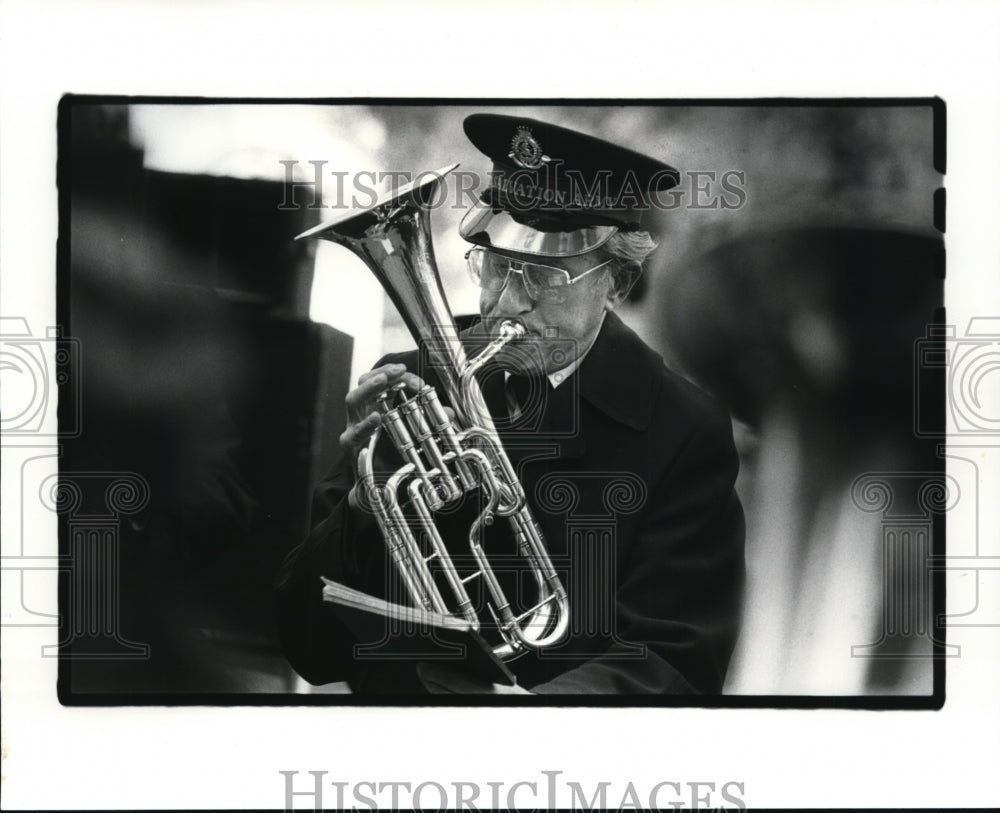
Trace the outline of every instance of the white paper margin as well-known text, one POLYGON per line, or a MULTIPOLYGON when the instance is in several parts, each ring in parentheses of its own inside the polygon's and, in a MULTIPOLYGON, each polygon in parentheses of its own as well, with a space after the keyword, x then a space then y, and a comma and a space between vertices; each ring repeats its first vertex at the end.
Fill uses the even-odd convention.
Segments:
MULTIPOLYGON (((56 107, 62 93, 269 97, 405 96, 490 97, 767 97, 940 96, 948 103, 947 322, 963 327, 972 316, 1000 315, 1000 206, 996 189, 1000 167, 1000 6, 988 3, 772 3, 764 5, 701 3, 688 8, 666 3, 370 4, 356 8, 334 3, 7 2, 0 6, 0 265, 3 315, 27 315, 32 323, 55 324, 56 107)), ((994 769, 1000 762, 1000 643, 995 629, 951 630, 948 642, 962 645, 962 657, 948 662, 948 704, 939 712, 647 709, 62 708, 55 699, 56 660, 39 658, 39 645, 54 642, 54 630, 3 629, 4 808, 281 807, 285 799, 280 770, 326 770, 330 781, 514 781, 541 779, 540 770, 563 770, 565 779, 651 786, 661 781, 743 781, 747 805, 758 806, 947 806, 998 803, 994 769)), ((9 474, 4 465, 4 523, 10 523, 9 474)), ((996 484, 995 455, 987 477, 996 484)))

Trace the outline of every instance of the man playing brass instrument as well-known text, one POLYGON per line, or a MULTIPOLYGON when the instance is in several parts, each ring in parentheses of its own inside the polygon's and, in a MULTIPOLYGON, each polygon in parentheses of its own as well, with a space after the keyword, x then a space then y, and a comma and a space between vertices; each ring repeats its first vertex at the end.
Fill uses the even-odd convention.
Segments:
MULTIPOLYGON (((657 243, 639 224, 652 196, 677 184, 677 171, 659 161, 571 130, 516 116, 474 115, 465 120, 466 135, 494 164, 489 188, 464 218, 459 232, 471 245, 466 261, 480 289, 480 319, 461 333, 466 346, 478 348, 496 336, 501 321, 516 320, 527 334, 504 348, 478 375, 483 395, 570 598, 571 620, 565 641, 510 661, 519 684, 513 688, 474 682, 445 661, 407 663, 354 657, 353 640, 321 600, 320 576, 384 596, 389 582, 384 544, 359 488, 355 461, 382 420, 375 398, 396 385, 416 394, 426 382, 437 386, 435 370, 416 352, 388 356, 347 395, 348 424, 341 437, 343 458, 316 492, 312 534, 287 559, 277 589, 279 627, 287 656, 297 671, 312 684, 348 680, 356 692, 442 691, 607 694, 720 693, 738 631, 744 571, 743 512, 733 488, 738 468, 729 415, 719 404, 674 373, 615 315, 657 243)), ((476 499, 438 515, 441 535, 460 561, 476 499)), ((497 573, 510 595, 530 594, 530 584, 514 564, 497 573)), ((503 530, 499 521, 486 529, 485 550, 507 550, 511 542, 493 538, 503 530)))

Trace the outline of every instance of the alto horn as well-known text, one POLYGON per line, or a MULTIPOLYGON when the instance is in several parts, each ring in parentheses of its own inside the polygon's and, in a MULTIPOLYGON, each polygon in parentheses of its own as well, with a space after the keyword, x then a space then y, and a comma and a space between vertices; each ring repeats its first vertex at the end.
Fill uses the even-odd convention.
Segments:
POLYGON ((569 615, 568 597, 546 550, 544 540, 527 503, 524 490, 497 435, 475 374, 508 343, 524 335, 524 326, 511 320, 500 324, 499 335, 473 358, 468 359, 442 288, 432 249, 428 210, 441 182, 458 164, 418 176, 424 179, 381 194, 369 208, 351 210, 296 237, 314 237, 343 245, 361 258, 383 286, 418 344, 429 354, 455 418, 449 418, 434 388, 426 385, 412 397, 399 385, 378 397, 381 424, 358 457, 358 474, 388 550, 414 605, 427 611, 463 618, 477 633, 482 626, 465 586, 475 578, 483 581, 501 640, 492 650, 501 660, 556 644, 567 635, 569 615), (519 554, 529 563, 537 589, 537 602, 524 609, 512 607, 483 549, 482 534, 497 516, 509 522, 519 554), (469 529, 468 544, 475 566, 466 575, 457 570, 432 516, 476 489, 482 490, 484 507, 469 529), (405 462, 381 485, 376 483, 373 466, 374 451, 384 431, 391 439, 405 462), (431 563, 438 567, 453 596, 454 610, 449 608, 434 577, 431 563), (414 517, 408 518, 402 508, 408 503, 414 517))

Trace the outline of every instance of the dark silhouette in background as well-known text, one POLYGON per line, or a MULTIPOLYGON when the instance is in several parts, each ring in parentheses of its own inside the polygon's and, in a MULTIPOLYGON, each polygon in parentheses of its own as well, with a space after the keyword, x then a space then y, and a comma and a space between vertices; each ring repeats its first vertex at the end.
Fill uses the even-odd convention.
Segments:
MULTIPOLYGON (((938 438, 918 438, 914 431, 915 399, 922 399, 922 413, 943 429, 943 379, 916 387, 913 349, 943 301, 944 251, 940 234, 845 226, 762 229, 722 243, 696 259, 679 264, 663 303, 665 336, 690 375, 721 397, 747 428, 741 450, 743 492, 748 498, 748 524, 758 529, 749 593, 779 592, 790 611, 771 615, 772 628, 785 643, 772 657, 776 664, 791 663, 817 634, 825 593, 815 590, 815 571, 826 569, 825 584, 865 579, 881 540, 876 536, 837 537, 830 502, 839 495, 848 495, 855 480, 870 472, 944 473, 943 459, 937 453, 938 438), (777 449, 793 476, 776 485, 786 498, 777 501, 763 496, 778 469, 756 449, 777 449), (796 529, 789 537, 775 540, 770 532, 779 527, 796 529), (849 569, 839 571, 835 562, 844 562, 849 569)), ((930 602, 911 597, 904 612, 910 635, 897 638, 894 657, 865 657, 865 682, 871 689, 888 692, 928 679, 933 625, 930 602)), ((884 635, 882 615, 869 606, 870 628, 855 645, 872 643, 884 635)), ((890 559, 886 569, 917 568, 919 580, 930 580, 929 562, 890 559)), ((899 573, 881 573, 885 585, 898 580, 899 573)))
MULTIPOLYGON (((268 596, 273 572, 287 549, 305 534, 311 486, 328 464, 340 421, 351 355, 351 338, 308 320, 308 298, 312 275, 311 246, 294 243, 292 236, 313 223, 314 212, 279 212, 282 183, 159 172, 143 168, 141 153, 129 146, 127 107, 80 105, 65 111, 71 131, 71 159, 59 178, 70 198, 68 295, 69 333, 80 341, 81 436, 67 443, 61 474, 71 483, 76 472, 133 472, 148 482, 149 504, 120 525, 119 632, 126 640, 149 644, 149 658, 97 660, 68 657, 71 693, 289 691, 293 680, 277 646, 268 596)), ((86 653, 86 641, 77 639, 64 654, 86 653)))

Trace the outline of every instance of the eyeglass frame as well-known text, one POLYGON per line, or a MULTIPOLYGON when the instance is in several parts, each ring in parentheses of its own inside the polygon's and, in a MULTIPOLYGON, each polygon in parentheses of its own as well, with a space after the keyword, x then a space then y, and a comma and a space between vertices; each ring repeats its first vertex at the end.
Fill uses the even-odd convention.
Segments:
POLYGON ((505 255, 482 246, 474 246, 466 252, 465 257, 470 275, 480 289, 488 290, 481 284, 482 274, 478 280, 472 268, 471 258, 474 253, 501 258, 507 261, 507 270, 502 283, 493 293, 502 293, 509 283, 511 273, 521 274, 525 289, 532 301, 537 302, 541 300, 541 296, 536 297, 532 295, 524 275, 524 266, 535 266, 552 271, 560 272, 566 279, 565 285, 545 287, 537 286, 540 294, 547 292, 555 292, 571 286, 590 274, 614 262, 616 258, 611 258, 587 270, 576 276, 571 276, 569 271, 563 268, 530 261, 516 260, 505 255))

